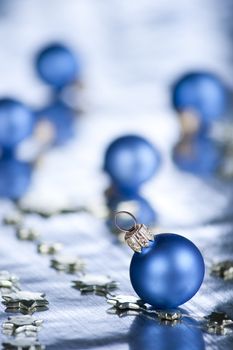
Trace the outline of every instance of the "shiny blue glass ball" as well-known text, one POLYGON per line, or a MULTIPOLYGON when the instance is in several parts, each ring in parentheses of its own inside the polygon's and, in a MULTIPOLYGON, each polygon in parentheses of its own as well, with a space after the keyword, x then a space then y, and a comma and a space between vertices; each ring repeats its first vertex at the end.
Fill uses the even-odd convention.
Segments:
POLYGON ((13 158, 5 158, 0 160, 0 197, 7 198, 14 200, 16 200, 23 196, 28 189, 29 185, 30 185, 32 172, 32 167, 29 163, 23 162, 13 158))
MULTIPOLYGON (((115 193, 111 197, 107 197, 107 206, 110 212, 110 217, 112 213, 114 216, 115 213, 121 210, 125 207, 137 218, 138 222, 143 222, 147 226, 151 226, 155 225, 157 218, 156 212, 148 201, 144 198, 138 194, 134 194, 127 196, 115 193)), ((133 225, 132 218, 128 218, 128 216, 124 217, 124 215, 118 218, 118 222, 121 227, 132 227, 133 225)), ((110 220, 110 228, 116 227, 112 220, 110 220)))
POLYGON ((141 253, 135 252, 132 258, 130 268, 130 277, 132 285, 135 291, 142 300, 147 303, 158 309, 164 309, 175 308, 191 299, 199 289, 202 283, 204 277, 205 267, 203 258, 199 250, 191 241, 184 237, 176 234, 165 233, 156 235, 154 241, 150 242, 149 246, 142 249, 141 253))
POLYGON ((60 100, 54 100, 51 104, 41 110, 37 112, 37 116, 38 120, 45 120, 49 121, 54 129, 54 133, 53 144, 57 145, 61 145, 68 141, 72 137, 74 136, 75 130, 75 122, 76 120, 74 111, 63 102, 60 100))
POLYGON ((21 141, 32 133, 34 125, 34 117, 30 109, 20 102, 16 100, 9 98, 0 99, 0 147, 5 148, 13 148, 21 141))
POLYGON ((36 69, 41 79, 49 85, 55 88, 59 89, 73 82, 77 77, 80 68, 76 58, 73 52, 69 48, 64 45, 60 43, 54 43, 47 46, 41 50, 38 54, 36 58, 36 69))
POLYGON ((222 150, 220 146, 216 142, 205 136, 200 135, 200 136, 193 139, 187 140, 176 146, 173 153, 173 158, 174 162, 179 169, 183 171, 191 173, 195 175, 204 177, 212 175, 217 171, 221 164, 222 158, 222 150))
POLYGON ((172 100, 173 106, 178 112, 187 111, 193 111, 200 117, 202 122, 208 123, 215 119, 217 119, 223 115, 226 111, 228 104, 228 99, 229 97, 227 89, 225 85, 218 77, 211 73, 205 72, 191 72, 186 74, 176 81, 172 89, 172 100))
POLYGON ((141 185, 148 180, 151 179, 158 169, 160 164, 160 155, 156 148, 152 144, 142 137, 135 135, 127 135, 118 138, 112 142, 106 150, 104 164, 104 170, 107 172, 111 179, 113 184, 119 189, 119 192, 125 193, 136 192, 141 185))

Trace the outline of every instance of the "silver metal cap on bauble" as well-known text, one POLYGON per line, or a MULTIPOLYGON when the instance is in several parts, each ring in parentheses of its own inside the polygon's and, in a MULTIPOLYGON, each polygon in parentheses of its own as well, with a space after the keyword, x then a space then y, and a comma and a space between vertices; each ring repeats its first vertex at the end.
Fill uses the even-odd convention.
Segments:
POLYGON ((120 211, 115 214, 115 224, 118 229, 123 232, 125 232, 125 240, 129 247, 136 252, 140 253, 143 247, 145 247, 149 246, 150 242, 154 240, 154 234, 150 231, 148 227, 143 224, 138 224, 136 219, 132 213, 125 211, 120 211), (134 223, 132 227, 127 229, 120 226, 119 226, 117 218, 120 214, 125 214, 131 217, 132 218, 134 223))

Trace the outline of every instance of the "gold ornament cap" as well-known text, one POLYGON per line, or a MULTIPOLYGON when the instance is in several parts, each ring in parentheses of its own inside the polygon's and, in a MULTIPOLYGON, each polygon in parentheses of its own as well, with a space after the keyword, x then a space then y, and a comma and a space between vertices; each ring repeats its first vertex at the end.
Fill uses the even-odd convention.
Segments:
POLYGON ((125 211, 120 211, 115 214, 115 224, 116 226, 120 231, 125 232, 125 240, 129 247, 136 252, 140 253, 143 247, 145 247, 149 246, 150 242, 154 240, 154 234, 150 231, 148 227, 143 224, 138 224, 136 219, 132 213, 125 211), (132 227, 128 229, 119 226, 117 218, 117 217, 122 214, 126 214, 132 218, 134 223, 132 227))

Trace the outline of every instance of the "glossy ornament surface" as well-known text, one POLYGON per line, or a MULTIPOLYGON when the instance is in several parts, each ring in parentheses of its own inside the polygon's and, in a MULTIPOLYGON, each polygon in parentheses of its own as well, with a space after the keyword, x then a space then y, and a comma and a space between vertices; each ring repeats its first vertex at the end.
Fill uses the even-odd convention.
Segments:
POLYGON ((127 194, 136 192, 142 184, 152 178, 158 169, 161 161, 159 153, 153 145, 144 138, 136 135, 127 135, 118 138, 112 142, 106 150, 104 164, 104 169, 110 177, 114 186, 118 188, 119 192, 127 194))
POLYGON ((76 116, 73 110, 60 100, 55 100, 48 106, 37 112, 37 116, 38 120, 43 122, 45 120, 51 124, 52 134, 52 143, 58 145, 64 144, 67 141, 74 136, 76 116))
POLYGON ((9 98, 0 99, 0 146, 4 149, 9 149, 13 148, 21 141, 32 133, 34 125, 34 117, 30 109, 20 102, 16 100, 9 98))
POLYGON ((158 309, 164 309, 175 308, 183 304, 193 297, 199 289, 203 281, 205 268, 203 258, 199 250, 191 241, 184 237, 176 234, 165 233, 156 235, 153 241, 150 241, 148 247, 143 247, 141 252, 135 252, 132 258, 130 266, 130 277, 132 285, 135 291, 142 300, 147 303, 158 309))
POLYGON ((61 88, 71 83, 76 79, 80 69, 79 64, 73 52, 67 47, 61 43, 54 43, 47 46, 41 50, 38 54, 36 58, 36 69, 41 79, 47 83, 55 88, 61 88))
MULTIPOLYGON (((112 195, 106 198, 107 202, 107 206, 110 212, 110 219, 114 214, 120 210, 128 209, 134 216, 138 218, 139 221, 144 223, 149 226, 153 226, 156 224, 157 216, 155 211, 151 205, 146 199, 141 196, 137 194, 128 195, 128 196, 115 193, 112 193, 112 195)), ((132 223, 132 219, 125 217, 120 217, 119 222, 120 226, 126 227, 130 227, 132 223)), ((110 221, 110 226, 112 229, 113 223, 112 218, 110 221)))
POLYGON ((7 198, 14 200, 16 200, 22 197, 28 189, 29 185, 30 185, 32 172, 32 167, 29 163, 23 162, 13 158, 4 158, 0 160, 0 197, 7 198))
POLYGON ((213 120, 220 118, 226 111, 228 104, 228 98, 229 98, 227 89, 223 82, 214 74, 202 71, 200 71, 187 73, 176 81, 172 88, 172 103, 174 108, 179 112, 186 112, 184 111, 192 112, 205 123, 209 123, 213 120))
POLYGON ((220 166, 222 161, 223 151, 220 146, 216 142, 209 138, 203 135, 204 136, 200 136, 195 138, 182 140, 181 142, 177 144, 173 152, 173 159, 176 165, 180 170, 194 174, 202 177, 213 175, 217 170, 220 166))

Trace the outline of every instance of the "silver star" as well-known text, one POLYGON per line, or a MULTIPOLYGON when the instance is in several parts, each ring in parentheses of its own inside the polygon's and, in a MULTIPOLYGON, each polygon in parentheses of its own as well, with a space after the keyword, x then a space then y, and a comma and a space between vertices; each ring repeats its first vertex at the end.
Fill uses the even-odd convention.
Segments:
POLYGON ((21 302, 13 305, 6 305, 6 307, 5 312, 14 313, 19 313, 19 312, 24 315, 31 315, 36 312, 42 312, 48 310, 48 306, 47 305, 43 305, 39 306, 35 303, 34 303, 29 307, 27 307, 22 303, 21 302))
POLYGON ((8 281, 0 281, 0 291, 1 295, 7 295, 20 290, 19 286, 15 286, 12 282, 8 281))
POLYGON ((16 237, 20 240, 33 241, 38 240, 40 236, 39 234, 35 229, 31 228, 21 227, 17 227, 16 232, 16 237))
POLYGON ((104 295, 109 291, 117 288, 118 284, 117 282, 113 280, 108 276, 102 275, 87 274, 74 281, 73 280, 74 287, 78 289, 82 292, 84 293, 91 292, 102 292, 104 295))
POLYGON ((224 279, 225 280, 233 280, 233 261, 227 260, 213 265, 211 268, 211 274, 219 277, 224 279))
POLYGON ((111 304, 114 306, 106 311, 110 314, 115 314, 119 316, 119 317, 132 316, 136 316, 140 314, 147 309, 147 307, 142 300, 134 296, 128 295, 114 295, 116 296, 111 295, 107 295, 107 303, 111 304))
POLYGON ((108 312, 106 313, 119 316, 120 318, 125 317, 132 316, 136 316, 140 315, 143 311, 141 309, 137 310, 125 309, 118 309, 114 307, 112 307, 106 311, 108 312))
POLYGON ((233 324, 233 321, 226 313, 222 312, 213 312, 209 315, 204 317, 207 321, 207 325, 206 323, 207 328, 207 332, 216 334, 220 335, 224 335, 230 331, 230 329, 225 328, 233 324))
POLYGON ((134 296, 128 295, 116 295, 114 296, 107 296, 107 302, 110 304, 114 305, 114 307, 118 309, 129 310, 134 310, 145 309, 147 308, 144 302, 140 299, 134 296))
POLYGON ((47 207, 46 209, 42 207, 34 208, 29 207, 25 207, 20 204, 18 206, 21 213, 26 214, 35 214, 40 216, 44 218, 48 218, 56 214, 58 214, 58 210, 55 209, 51 207, 52 208, 47 207))
POLYGON ((8 294, 12 292, 17 291, 20 289, 18 281, 18 278, 15 276, 6 271, 0 271, 0 290, 1 294, 8 294))
POLYGON ((36 208, 21 206, 23 205, 19 205, 19 210, 24 214, 36 214, 44 218, 48 218, 53 216, 63 214, 70 214, 79 212, 86 211, 86 207, 69 207, 57 208, 53 206, 47 206, 46 208, 40 207, 34 207, 36 208))
POLYGON ((85 265, 84 261, 81 258, 72 256, 60 255, 55 258, 51 259, 51 267, 59 271, 61 271, 69 273, 81 272, 84 271, 85 265))
POLYGON ((182 313, 180 311, 176 310, 159 310, 161 311, 156 311, 157 316, 159 319, 161 323, 169 325, 175 325, 181 322, 182 317, 182 313))
POLYGON ((3 218, 3 224, 5 225, 16 226, 21 225, 23 220, 22 215, 18 212, 14 212, 8 215, 3 218))
POLYGON ((153 310, 146 304, 142 300, 135 296, 127 295, 117 295, 113 296, 111 295, 107 295, 107 302, 115 306, 107 311, 107 312, 112 314, 116 314, 121 317, 124 316, 135 316, 141 313, 143 313, 152 318, 155 319, 156 315, 162 323, 170 324, 170 323, 174 324, 180 322, 182 315, 178 310, 160 311, 153 310))
POLYGON ((40 344, 37 339, 23 336, 18 337, 16 337, 16 338, 3 343, 3 349, 6 350, 43 350, 46 348, 40 344))
POLYGON ((38 253, 45 255, 53 255, 57 253, 61 250, 63 246, 62 243, 56 243, 42 242, 37 245, 37 249, 38 253))
POLYGON ((45 294, 41 293, 37 293, 26 291, 17 291, 19 292, 14 292, 8 295, 2 295, 3 301, 4 299, 3 304, 7 307, 6 311, 19 311, 23 313, 32 313, 36 311, 41 311, 46 310, 49 303, 48 302, 45 298, 45 294))
POLYGON ((0 272, 0 281, 5 280, 11 281, 12 283, 17 284, 19 280, 18 277, 17 277, 14 275, 9 273, 8 271, 3 270, 1 271, 0 272))
POLYGON ((36 336, 38 331, 42 328, 41 327, 43 320, 36 319, 28 315, 24 315, 26 316, 14 316, 8 317, 8 321, 3 322, 2 328, 3 326, 3 333, 9 336, 16 335, 22 333, 23 333, 27 336, 36 336))

